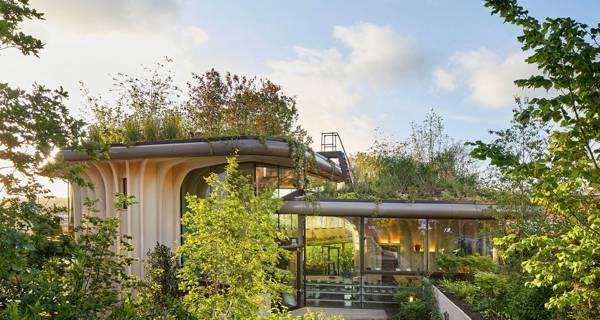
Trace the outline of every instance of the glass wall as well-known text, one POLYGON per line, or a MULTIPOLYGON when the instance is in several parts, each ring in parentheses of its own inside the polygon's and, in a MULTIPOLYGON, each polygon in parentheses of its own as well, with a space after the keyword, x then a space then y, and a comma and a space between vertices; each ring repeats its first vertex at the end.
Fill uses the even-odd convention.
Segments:
POLYGON ((428 231, 429 235, 429 271, 433 272, 438 271, 436 263, 437 258, 443 254, 471 255, 475 254, 482 255, 492 255, 491 242, 484 231, 484 227, 488 222, 477 220, 430 219, 428 231))
POLYGON ((419 272, 424 270, 425 219, 369 218, 365 218, 365 270, 370 271, 414 271, 419 272))
POLYGON ((371 218, 364 218, 364 257, 363 300, 366 307, 388 307, 394 305, 393 294, 396 287, 401 284, 409 284, 415 281, 419 281, 418 277, 409 274, 426 270, 425 261, 426 219, 371 218))
POLYGON ((359 263, 360 259, 359 232, 360 218, 336 217, 306 216, 305 276, 305 287, 307 304, 313 306, 328 307, 326 306, 358 307, 360 303, 359 291, 360 283, 360 272, 359 263))
POLYGON ((305 247, 304 284, 307 306, 335 307, 393 308, 398 304, 392 299, 397 286, 419 286, 421 281, 420 274, 437 270, 435 259, 442 254, 490 254, 489 242, 482 230, 484 222, 476 220, 438 220, 390 218, 305 216, 305 247))
POLYGON ((301 231, 299 228, 299 216, 295 214, 280 214, 277 219, 279 230, 285 234, 289 239, 282 245, 290 251, 290 259, 287 261, 281 261, 280 267, 291 272, 292 277, 287 284, 294 289, 292 293, 284 293, 282 301, 287 308, 299 306, 299 301, 301 298, 301 272, 302 267, 300 257, 301 251, 301 231))

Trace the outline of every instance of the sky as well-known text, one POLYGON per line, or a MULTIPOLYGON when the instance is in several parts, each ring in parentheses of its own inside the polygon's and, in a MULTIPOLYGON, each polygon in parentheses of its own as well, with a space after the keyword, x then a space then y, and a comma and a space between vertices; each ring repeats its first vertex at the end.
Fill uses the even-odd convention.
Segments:
MULTIPOLYGON (((67 105, 75 115, 85 117, 81 82, 94 95, 108 95, 116 73, 138 74, 168 57, 174 61, 167 66, 175 72, 175 82, 183 88, 193 73, 202 73, 211 68, 219 71, 267 78, 282 86, 284 92, 297 98, 301 124, 318 142, 321 132, 338 131, 349 153, 367 150, 374 140, 382 134, 401 140, 410 133, 410 122, 420 122, 431 109, 444 118, 447 133, 456 140, 489 140, 488 130, 506 128, 510 120, 515 96, 533 96, 544 93, 523 91, 514 87, 513 80, 537 73, 536 67, 526 64, 516 38, 520 33, 516 27, 504 23, 479 1, 433 0, 411 1, 355 1, 343 0, 321 1, 287 1, 273 0, 251 1, 131 0, 31 0, 31 5, 45 13, 45 20, 25 24, 24 30, 40 38, 46 45, 39 58, 22 56, 14 50, 0 51, 0 81, 27 88, 35 82, 54 88, 61 86, 71 93, 67 105)), ((564 1, 556 0, 519 1, 537 18, 568 16, 592 26, 600 21, 600 2, 593 0, 564 1)), ((66 185, 50 184, 52 192, 60 195, 66 193, 66 185)))

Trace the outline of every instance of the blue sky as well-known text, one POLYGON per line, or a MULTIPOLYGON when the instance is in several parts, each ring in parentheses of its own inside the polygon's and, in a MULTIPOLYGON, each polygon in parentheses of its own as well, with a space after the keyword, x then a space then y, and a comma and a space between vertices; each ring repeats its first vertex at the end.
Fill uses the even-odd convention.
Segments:
MULTIPOLYGON (((85 117, 79 82, 83 82, 92 93, 108 95, 113 75, 119 72, 138 74, 143 66, 151 66, 167 55, 175 61, 169 66, 176 72, 176 81, 184 87, 192 72, 201 73, 212 67, 222 71, 267 77, 282 85, 285 92, 297 97, 302 123, 317 140, 321 131, 339 131, 347 147, 352 151, 366 150, 376 136, 373 131, 377 128, 393 137, 402 138, 408 134, 411 121, 420 121, 431 108, 445 118, 448 134, 459 140, 487 139, 487 130, 506 127, 510 119, 514 95, 536 95, 540 92, 523 92, 513 87, 512 80, 537 72, 535 68, 525 64, 516 39, 519 29, 505 24, 479 1, 270 1, 112 0, 99 1, 91 0, 32 0, 32 5, 46 13, 46 21, 26 24, 25 29, 44 40, 47 46, 40 58, 22 57, 17 52, 3 51, 0 55, 1 80, 26 87, 35 81, 52 87, 63 86, 72 94, 67 104, 75 113, 85 117)), ((571 1, 531 1, 520 1, 536 17, 571 17, 591 25, 600 21, 600 2, 591 0, 571 1)))
MULTIPOLYGON (((429 109, 433 108, 445 117, 449 133, 459 139, 475 139, 487 137, 487 129, 505 126, 510 118, 512 103, 492 108, 486 107, 469 99, 468 85, 464 85, 450 92, 438 90, 427 67, 431 68, 448 66, 450 57, 458 53, 486 49, 503 59, 508 55, 520 52, 520 47, 516 39, 519 29, 503 23, 499 17, 490 15, 490 10, 479 1, 312 1, 292 2, 272 1, 244 2, 213 1, 209 3, 197 3, 185 13, 184 19, 190 23, 200 22, 209 35, 216 35, 207 51, 214 55, 225 54, 226 58, 239 64, 239 70, 250 73, 268 74, 270 70, 263 61, 294 59, 294 46, 323 49, 335 48, 347 54, 348 48, 331 34, 336 26, 351 26, 361 22, 391 27, 401 35, 411 38, 425 67, 421 72, 399 80, 386 88, 369 90, 356 104, 353 110, 365 110, 372 114, 376 126, 393 135, 406 136, 409 121, 419 121, 429 109)), ((587 23, 600 22, 600 1, 522 1, 535 17, 558 16, 570 16, 587 23)))

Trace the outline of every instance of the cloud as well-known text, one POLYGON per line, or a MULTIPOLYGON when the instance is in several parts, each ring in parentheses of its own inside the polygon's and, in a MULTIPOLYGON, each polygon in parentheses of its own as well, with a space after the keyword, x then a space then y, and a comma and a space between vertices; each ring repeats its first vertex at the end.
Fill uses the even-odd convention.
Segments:
POLYGON ((539 71, 535 65, 528 64, 524 61, 526 54, 522 52, 510 53, 503 56, 486 49, 481 49, 455 53, 450 59, 448 68, 438 68, 434 70, 434 76, 438 87, 445 90, 453 90, 460 86, 466 86, 469 92, 469 100, 483 107, 493 109, 513 106, 515 96, 530 96, 540 94, 531 90, 524 90, 515 86, 514 81, 518 79, 526 78, 534 74, 539 74, 539 71))
POLYGON ((449 91, 456 89, 457 85, 455 77, 451 74, 445 70, 441 68, 436 68, 433 72, 436 84, 439 88, 449 91))
POLYGON ((76 30, 80 32, 100 32, 117 31, 121 32, 125 30, 143 32, 149 28, 158 28, 173 22, 179 17, 181 10, 181 3, 176 0, 62 0, 58 1, 52 0, 39 0, 31 2, 33 7, 44 13, 47 22, 69 30, 76 30))
POLYGON ((186 29, 186 34, 189 39, 194 43, 198 45, 201 44, 205 43, 208 39, 208 34, 202 29, 196 26, 191 26, 186 29))
POLYGON ((301 123, 317 141, 321 132, 338 131, 344 140, 351 141, 351 152, 367 149, 373 143, 375 125, 370 110, 357 108, 360 103, 365 100, 371 91, 392 87, 410 75, 416 74, 421 66, 416 47, 413 40, 400 34, 390 27, 367 23, 360 23, 350 26, 335 26, 332 36, 342 44, 343 48, 329 48, 323 49, 294 46, 295 58, 271 61, 266 62, 271 71, 268 77, 283 86, 286 93, 297 95, 301 123))
POLYGON ((386 81, 394 81, 413 73, 419 65, 416 47, 413 40, 401 35, 389 26, 382 26, 366 23, 361 23, 353 26, 336 26, 334 30, 334 37, 342 41, 351 51, 346 71, 348 75, 358 78, 362 81, 367 80, 377 81, 381 82, 386 81))
MULTIPOLYGON (((38 37, 46 44, 40 55, 40 59, 22 56, 15 50, 6 50, 0 53, 0 68, 3 74, 2 80, 26 88, 30 87, 34 80, 51 88, 62 86, 69 92, 70 98, 66 103, 76 115, 81 109, 84 100, 80 91, 80 80, 94 93, 108 94, 112 84, 112 76, 118 73, 135 74, 144 66, 151 67, 163 60, 166 55, 175 61, 170 66, 176 74, 185 77, 195 70, 202 70, 209 67, 201 64, 202 47, 208 39, 208 34, 198 26, 186 24, 177 19, 184 9, 181 0, 105 0, 101 1, 89 0, 64 0, 60 1, 38 0, 32 3, 32 7, 45 13, 46 20, 25 23, 26 31, 38 37)), ((177 83, 181 86, 185 84, 184 80, 177 83)))

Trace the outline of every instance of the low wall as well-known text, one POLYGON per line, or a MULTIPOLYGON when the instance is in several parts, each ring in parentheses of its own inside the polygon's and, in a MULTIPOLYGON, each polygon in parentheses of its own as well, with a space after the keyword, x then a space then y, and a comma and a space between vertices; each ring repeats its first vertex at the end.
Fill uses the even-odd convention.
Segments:
POLYGON ((457 306, 445 295, 435 286, 432 286, 432 290, 435 298, 437 302, 437 307, 439 312, 442 316, 442 319, 447 320, 471 320, 471 318, 461 309, 457 306))

